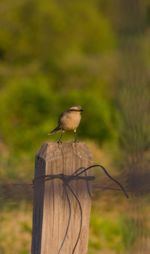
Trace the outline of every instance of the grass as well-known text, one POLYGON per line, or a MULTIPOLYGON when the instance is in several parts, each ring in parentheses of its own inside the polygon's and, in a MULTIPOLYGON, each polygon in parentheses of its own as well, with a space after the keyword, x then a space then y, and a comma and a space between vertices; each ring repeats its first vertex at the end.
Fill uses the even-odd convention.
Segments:
POLYGON ((90 228, 90 233, 89 250, 89 254, 104 253, 114 253, 116 254, 123 253, 124 249, 124 246, 122 242, 122 234, 121 219, 120 208, 114 204, 114 200, 110 195, 106 198, 101 196, 98 200, 94 201, 93 207, 91 215, 90 228))
POLYGON ((31 229, 32 211, 32 206, 22 201, 19 205, 13 206, 9 204, 6 204, 0 212, 0 222, 1 226, 0 235, 0 254, 10 254, 8 253, 15 254, 26 254, 30 253, 31 237, 31 229))
MULTIPOLYGON (((92 205, 91 217, 90 224, 89 245, 89 249, 88 254, 122 254, 127 252, 136 246, 140 245, 140 239, 145 237, 145 239, 150 235, 149 212, 148 206, 150 206, 147 200, 143 202, 142 215, 140 214, 141 210, 135 212, 138 214, 134 214, 130 205, 123 195, 119 194, 105 192, 100 194, 97 198, 93 200, 92 205)), ((17 203, 13 202, 5 203, 0 209, 0 223, 1 227, 0 234, 0 254, 29 254, 31 246, 32 217, 32 207, 31 203, 20 201, 17 203)))
MULTIPOLYGON (((124 246, 122 243, 122 236, 120 214, 120 209, 118 210, 114 205, 114 200, 111 201, 109 196, 106 198, 100 198, 94 201, 91 216, 90 226, 89 247, 89 254, 103 253, 104 250, 110 253, 120 253, 124 250, 124 246), (112 209, 109 207, 112 202, 112 209)), ((31 246, 31 238, 32 216, 32 208, 31 204, 24 202, 19 203, 21 204, 6 204, 0 211, 0 222, 1 226, 0 237, 0 254, 29 254, 31 246)))
MULTIPOLYGON (((120 193, 113 192, 109 191, 110 192, 100 192, 99 196, 96 196, 92 203, 92 208, 90 224, 89 245, 88 254, 122 254, 127 252, 140 242, 141 234, 150 235, 149 210, 149 199, 148 197, 136 211, 139 217, 138 211, 142 212, 142 217, 140 225, 138 225, 140 218, 135 218, 132 209, 133 203, 129 201, 120 193), (147 220, 143 219, 144 215, 147 220)), ((0 207, 0 224, 1 228, 0 233, 0 254, 29 254, 31 247, 32 216, 32 204, 26 201, 13 201, 4 202, 0 207)), ((99 149, 96 145, 89 143, 90 150, 92 150, 94 154, 94 161, 98 162, 110 169, 112 169, 111 162, 111 158, 103 151, 99 149)), ((10 170, 10 172, 3 172, 3 179, 8 179, 8 175, 11 180, 15 178, 10 170)), ((23 168, 20 173, 20 178, 25 178, 23 174, 24 170, 23 168)), ((110 173, 114 172, 114 168, 110 173)), ((24 163, 23 167, 25 167, 24 163)), ((28 172, 26 172, 27 176, 28 172)))

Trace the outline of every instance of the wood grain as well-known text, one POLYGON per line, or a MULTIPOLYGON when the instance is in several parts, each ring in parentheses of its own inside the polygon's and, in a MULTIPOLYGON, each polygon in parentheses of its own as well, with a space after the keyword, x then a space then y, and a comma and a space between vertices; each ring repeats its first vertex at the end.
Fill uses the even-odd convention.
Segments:
MULTIPOLYGON (((32 251, 32 254, 57 254, 62 243, 65 233, 68 221, 69 211, 67 199, 62 183, 63 182, 59 179, 36 183, 34 189, 34 198, 33 221, 32 251)), ((35 177, 45 175, 62 173, 66 175, 71 175, 74 171, 82 166, 85 167, 92 165, 92 157, 86 145, 82 143, 77 143, 65 142, 61 144, 55 143, 47 143, 42 146, 36 157, 35 170, 35 177)), ((87 182, 82 180, 73 180, 70 184, 82 205, 83 218, 81 234, 75 253, 76 254, 86 254, 87 252, 88 241, 89 223, 91 204, 91 200, 87 188, 87 182)), ((66 240, 61 250, 60 254, 71 254, 78 236, 80 225, 80 213, 78 204, 70 191, 68 191, 68 195, 71 202, 71 210, 72 208, 70 226, 68 231, 66 240)))

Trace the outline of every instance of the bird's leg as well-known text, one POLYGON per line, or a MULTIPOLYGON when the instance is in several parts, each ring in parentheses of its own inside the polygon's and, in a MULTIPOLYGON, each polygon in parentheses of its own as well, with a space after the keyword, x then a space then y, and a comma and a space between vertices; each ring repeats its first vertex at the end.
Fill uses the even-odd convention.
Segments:
POLYGON ((61 133, 61 134, 57 142, 58 143, 62 143, 61 138, 62 140, 63 132, 62 130, 61 133))

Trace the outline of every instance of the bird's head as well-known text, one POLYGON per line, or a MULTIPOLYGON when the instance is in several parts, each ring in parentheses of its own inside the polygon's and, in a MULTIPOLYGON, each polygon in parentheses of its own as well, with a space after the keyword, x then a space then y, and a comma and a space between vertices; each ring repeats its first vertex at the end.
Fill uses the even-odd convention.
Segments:
POLYGON ((81 112, 83 111, 82 107, 79 105, 75 106, 70 107, 68 111, 81 112))

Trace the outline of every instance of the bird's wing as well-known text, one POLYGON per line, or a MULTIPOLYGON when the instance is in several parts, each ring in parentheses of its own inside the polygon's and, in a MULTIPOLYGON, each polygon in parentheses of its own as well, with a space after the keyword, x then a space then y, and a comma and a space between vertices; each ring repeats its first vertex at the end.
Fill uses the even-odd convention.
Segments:
POLYGON ((61 113, 58 119, 58 126, 61 127, 62 127, 62 119, 66 113, 68 111, 65 111, 61 113))

